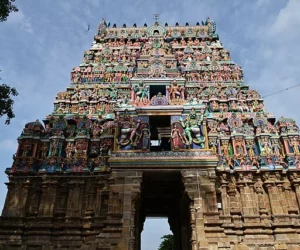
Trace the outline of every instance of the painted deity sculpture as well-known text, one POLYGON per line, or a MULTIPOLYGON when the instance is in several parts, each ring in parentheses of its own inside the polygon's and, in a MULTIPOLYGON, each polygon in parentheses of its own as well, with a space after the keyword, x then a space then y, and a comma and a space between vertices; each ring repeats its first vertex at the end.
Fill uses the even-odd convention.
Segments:
POLYGON ((62 142, 59 140, 54 139, 51 143, 50 145, 49 156, 61 156, 62 146, 62 142))
POLYGON ((180 141, 185 142, 185 141, 179 129, 175 123, 171 132, 172 145, 174 150, 179 150, 180 148, 180 141))
POLYGON ((204 114, 201 114, 199 117, 196 113, 196 111, 193 107, 190 112, 190 113, 184 121, 182 118, 180 120, 181 124, 184 129, 185 133, 184 135, 186 138, 186 144, 189 148, 193 143, 199 144, 200 148, 204 148, 205 146, 204 144, 205 140, 203 130, 203 126, 204 114))
POLYGON ((169 97, 171 100, 175 100, 179 98, 180 99, 184 100, 184 87, 182 86, 178 86, 178 84, 176 80, 175 79, 170 87, 168 87, 169 97))
POLYGON ((127 109, 126 109, 124 114, 121 117, 117 112, 117 120, 119 128, 119 139, 117 143, 119 149, 123 146, 132 145, 135 141, 134 139, 136 135, 136 133, 139 128, 141 124, 141 122, 142 121, 138 120, 135 122, 133 118, 129 113, 127 109))
POLYGON ((138 85, 136 85, 133 87, 132 88, 132 101, 135 101, 138 97, 141 100, 145 99, 144 98, 148 99, 148 87, 144 85, 143 81, 140 81, 138 85))
POLYGON ((118 90, 115 85, 116 84, 112 84, 111 89, 110 87, 108 91, 109 97, 109 99, 115 101, 118 99, 118 90))

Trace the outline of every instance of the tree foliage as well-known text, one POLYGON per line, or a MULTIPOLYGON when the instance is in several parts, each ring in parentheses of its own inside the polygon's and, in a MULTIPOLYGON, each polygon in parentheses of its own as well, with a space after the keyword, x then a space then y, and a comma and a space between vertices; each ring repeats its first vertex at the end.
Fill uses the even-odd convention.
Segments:
MULTIPOLYGON (((15 117, 14 113, 13 112, 13 106, 14 102, 11 97, 16 95, 17 97, 18 93, 16 89, 5 84, 1 84, 3 85, 0 85, 0 117, 1 117, 6 114, 7 118, 5 124, 10 124, 11 119, 15 117)), ((17 12, 18 8, 13 4, 16 0, 0 0, 0 22, 3 22, 7 20, 7 18, 11 12, 17 12)))
POLYGON ((161 237, 162 241, 158 249, 159 250, 175 250, 175 240, 173 235, 169 234, 170 235, 163 235, 165 236, 161 237))
POLYGON ((7 18, 11 12, 17 12, 18 10, 17 6, 13 4, 16 1, 14 0, 0 0, 0 22, 2 22, 7 20, 7 18))
POLYGON ((16 89, 5 84, 1 84, 3 85, 0 85, 0 117, 1 117, 6 114, 7 118, 5 122, 6 124, 10 124, 11 119, 15 117, 13 110, 13 106, 14 102, 12 99, 12 96, 17 96, 18 94, 17 90, 16 89))

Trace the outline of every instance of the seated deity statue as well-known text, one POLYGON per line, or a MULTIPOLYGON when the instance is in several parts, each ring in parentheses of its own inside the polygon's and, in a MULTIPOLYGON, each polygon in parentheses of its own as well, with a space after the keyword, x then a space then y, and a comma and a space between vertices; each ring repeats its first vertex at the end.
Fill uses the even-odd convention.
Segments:
POLYGON ((126 109, 124 114, 121 117, 118 113, 117 116, 117 120, 119 128, 120 134, 120 135, 119 139, 117 143, 120 149, 121 146, 126 146, 130 144, 133 144, 136 134, 136 133, 139 128, 141 124, 141 122, 140 120, 134 121, 134 120, 129 113, 127 109, 126 109))
POLYGON ((200 42, 198 38, 196 38, 193 45, 195 46, 199 46, 200 42))

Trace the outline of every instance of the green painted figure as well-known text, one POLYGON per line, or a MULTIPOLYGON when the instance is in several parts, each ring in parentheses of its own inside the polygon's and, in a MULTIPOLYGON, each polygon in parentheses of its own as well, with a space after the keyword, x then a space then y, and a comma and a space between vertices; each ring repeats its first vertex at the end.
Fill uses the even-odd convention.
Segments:
POLYGON ((197 141, 196 143, 199 143, 200 147, 200 148, 204 148, 204 142, 205 140, 203 136, 202 128, 204 116, 202 114, 199 116, 198 117, 194 108, 192 108, 189 115, 187 117, 185 121, 181 118, 180 119, 181 124, 182 126, 185 130, 185 137, 187 138, 188 146, 192 145, 193 141, 193 136, 195 137, 197 141))

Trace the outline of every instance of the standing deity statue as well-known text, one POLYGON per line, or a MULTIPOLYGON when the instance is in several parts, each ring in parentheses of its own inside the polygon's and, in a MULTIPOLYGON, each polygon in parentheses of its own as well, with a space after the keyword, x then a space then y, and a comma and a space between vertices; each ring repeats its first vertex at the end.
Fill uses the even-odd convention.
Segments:
POLYGON ((76 157, 87 157, 88 145, 88 141, 84 140, 78 140, 78 142, 77 140, 74 148, 75 156, 76 157))
POLYGON ((261 143, 260 141, 261 146, 261 150, 262 154, 267 155, 268 155, 272 152, 271 147, 271 146, 268 139, 262 138, 261 143))
POLYGON ((250 158, 255 156, 254 148, 255 148, 254 142, 250 140, 246 140, 246 149, 248 153, 248 155, 250 158))
POLYGON ((222 146, 220 147, 221 151, 222 152, 224 156, 229 156, 230 154, 230 148, 229 150, 230 147, 228 143, 229 142, 223 141, 222 142, 222 146))
POLYGON ((110 88, 108 90, 109 99, 115 101, 118 99, 118 90, 115 85, 116 84, 112 84, 110 88))
POLYGON ((299 153, 299 139, 296 137, 294 137, 290 139, 289 142, 289 143, 293 150, 296 155, 300 154, 299 153))
POLYGON ((169 97, 172 100, 174 100, 178 98, 184 100, 184 87, 182 86, 178 86, 178 84, 176 80, 174 80, 171 86, 168 87, 169 97))
POLYGON ((171 136, 173 145, 173 149, 176 150, 180 149, 180 139, 183 143, 184 141, 184 139, 181 133, 180 132, 179 128, 178 130, 176 123, 175 125, 174 123, 173 128, 171 132, 171 136))
POLYGON ((53 140, 50 145, 49 157, 50 156, 56 156, 60 157, 61 155, 62 146, 62 142, 58 140, 53 140))
POLYGON ((49 144, 47 143, 43 143, 40 148, 41 156, 41 158, 46 158, 49 150, 49 144))
POLYGON ((148 98, 148 87, 144 85, 143 81, 140 81, 138 85, 136 85, 133 87, 132 88, 132 101, 134 101, 138 98, 137 97, 141 100, 145 99, 143 98, 148 98))
POLYGON ((243 140, 239 139, 241 140, 236 140, 235 145, 236 143, 236 154, 239 155, 244 155, 244 144, 243 140))
POLYGON ((204 143, 205 139, 203 131, 203 126, 204 114, 199 115, 198 117, 194 108, 192 108, 190 112, 190 113, 184 121, 181 117, 180 120, 181 124, 184 129, 185 133, 184 135, 187 139, 186 145, 190 147, 193 143, 193 141, 198 144, 199 144, 201 149, 205 147, 204 143), (195 137, 195 140, 193 140, 193 137, 195 137))
POLYGON ((66 157, 68 158, 72 158, 75 151, 75 147, 73 142, 68 142, 67 146, 66 147, 66 157))
POLYGON ((106 21, 103 17, 102 20, 100 24, 99 23, 98 32, 99 35, 106 34, 107 32, 106 28, 107 30, 107 26, 108 27, 110 26, 110 22, 106 21))

